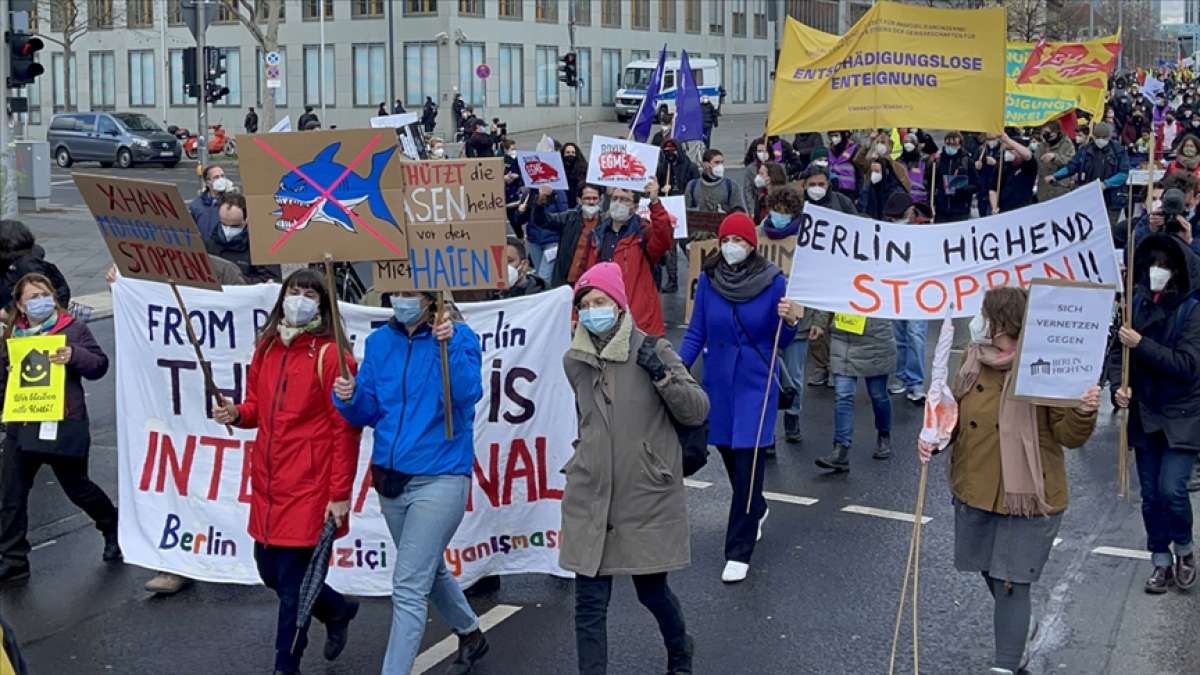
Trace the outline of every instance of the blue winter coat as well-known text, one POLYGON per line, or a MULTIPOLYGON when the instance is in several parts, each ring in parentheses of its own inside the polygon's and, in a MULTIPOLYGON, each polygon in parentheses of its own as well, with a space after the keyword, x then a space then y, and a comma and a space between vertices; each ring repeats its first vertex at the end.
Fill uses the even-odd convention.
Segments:
MULTIPOLYGON (((561 236, 561 230, 542 227, 538 222, 530 218, 533 207, 532 202, 523 217, 522 223, 526 224, 526 238, 530 242, 544 247, 559 243, 561 236)), ((543 207, 543 213, 547 216, 567 211, 569 207, 566 192, 561 190, 555 190, 543 207)), ((531 199, 536 200, 538 195, 534 194, 531 199)), ((541 224, 545 222, 544 218, 539 220, 541 224)))
MULTIPOLYGON (((691 319, 681 345, 680 357, 689 369, 700 354, 704 352, 703 385, 710 400, 708 442, 713 445, 736 448, 753 448, 761 414, 764 393, 767 389, 768 364, 779 318, 776 307, 785 294, 787 280, 781 273, 769 287, 753 299, 735 305, 717 293, 704 272, 699 278, 691 319), (735 307, 740 326, 734 315, 735 307)), ((767 412, 758 441, 761 447, 773 445, 778 395, 778 383, 769 388, 767 412)), ((784 324, 779 343, 780 350, 791 343, 796 331, 784 324)), ((776 359, 776 377, 780 373, 781 361, 776 359)))
POLYGON ((446 440, 442 375, 439 345, 428 326, 423 326, 410 336, 404 327, 393 319, 366 338, 365 356, 358 370, 355 392, 350 401, 343 401, 334 395, 334 404, 351 425, 373 427, 373 465, 412 475, 470 475, 474 457, 473 447, 475 406, 482 396, 481 353, 479 338, 466 324, 456 323, 454 334, 448 344, 454 439, 446 440))

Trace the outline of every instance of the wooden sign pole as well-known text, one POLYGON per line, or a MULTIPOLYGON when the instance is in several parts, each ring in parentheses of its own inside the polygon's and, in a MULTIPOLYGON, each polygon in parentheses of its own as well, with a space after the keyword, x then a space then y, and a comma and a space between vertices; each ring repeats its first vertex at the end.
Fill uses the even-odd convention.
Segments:
POLYGON ((933 161, 930 185, 929 198, 929 204, 931 212, 931 217, 936 223, 936 200, 937 176, 938 162, 936 158, 933 161))
MULTIPOLYGON (((453 439, 454 431, 452 415, 453 409, 451 398, 450 373, 448 355, 448 346, 446 341, 439 340, 439 344, 441 359, 441 371, 443 387, 445 430, 445 436, 447 440, 453 439)), ((434 323, 435 327, 445 320, 445 291, 439 291, 437 297, 437 303, 436 318, 434 323)))
MULTIPOLYGON (((182 315, 183 321, 188 338, 194 350, 204 380, 205 390, 208 395, 214 398, 218 404, 224 405, 225 399, 213 380, 211 366, 203 357, 202 350, 191 323, 189 314, 181 294, 176 283, 172 281, 169 284, 173 292, 182 315)), ((225 427, 229 434, 233 435, 232 427, 228 423, 225 427)))
POLYGON ((330 296, 331 308, 332 328, 335 341, 340 372, 342 379, 348 379, 350 374, 345 355, 348 347, 343 333, 333 267, 333 256, 326 252, 323 257, 326 286, 330 296))

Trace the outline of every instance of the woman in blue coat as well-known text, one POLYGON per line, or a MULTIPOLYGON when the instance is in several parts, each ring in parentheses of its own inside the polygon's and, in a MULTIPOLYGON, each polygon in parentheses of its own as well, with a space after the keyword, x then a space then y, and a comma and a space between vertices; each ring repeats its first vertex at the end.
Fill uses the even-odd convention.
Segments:
MULTIPOLYGON (((698 283, 692 316, 679 355, 689 369, 703 351, 705 355, 703 385, 711 401, 708 442, 718 447, 733 489, 726 535, 723 581, 729 583, 745 580, 752 553, 769 510, 762 494, 765 450, 773 446, 779 383, 768 388, 769 361, 779 320, 784 322, 778 346, 782 349, 793 340, 801 308, 785 299, 786 280, 781 271, 758 254, 755 223, 744 213, 737 212, 726 217, 719 228, 720 252, 706 261, 698 283), (769 396, 759 434, 764 392, 769 396), (754 494, 749 514, 745 506, 754 494), (760 447, 755 464, 754 447, 760 447)), ((776 363, 774 377, 779 378, 780 365, 776 363)))

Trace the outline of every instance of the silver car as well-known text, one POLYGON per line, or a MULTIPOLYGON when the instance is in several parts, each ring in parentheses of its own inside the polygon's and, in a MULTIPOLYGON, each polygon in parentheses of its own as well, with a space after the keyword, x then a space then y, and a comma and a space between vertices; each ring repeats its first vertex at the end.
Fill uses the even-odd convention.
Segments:
POLYGON ((128 169, 137 163, 159 163, 170 169, 180 162, 181 148, 178 139, 165 131, 143 113, 72 112, 56 114, 51 121, 47 134, 47 140, 58 167, 67 168, 77 161, 98 161, 103 168, 115 165, 128 169))

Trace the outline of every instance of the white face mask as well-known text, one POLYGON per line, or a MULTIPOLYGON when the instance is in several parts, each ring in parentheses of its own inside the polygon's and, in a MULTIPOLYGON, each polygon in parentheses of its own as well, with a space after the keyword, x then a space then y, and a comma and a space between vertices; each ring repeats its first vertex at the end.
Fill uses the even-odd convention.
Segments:
POLYGON ((820 160, 815 160, 812 162, 813 166, 824 168, 828 168, 828 161, 822 159, 820 160))
POLYGON ((1152 209, 1151 207, 1152 212, 1156 212, 1162 209, 1162 203, 1161 199, 1155 199, 1152 203, 1152 209))
POLYGON ((916 148, 915 143, 907 142, 903 144, 904 151, 912 153, 916 148))
POLYGON ((439 147, 434 148, 431 153, 432 157, 437 158, 445 158, 445 148, 441 146, 437 146, 439 147))
POLYGON ((598 204, 581 204, 581 210, 584 215, 588 217, 592 217, 596 216, 599 212, 600 208, 598 204))
POLYGON ((814 185, 806 188, 806 193, 809 198, 814 201, 821 201, 827 193, 827 188, 823 186, 818 186, 814 185))
POLYGON ((767 184, 767 179, 760 175, 755 175, 754 179, 754 183, 756 187, 761 188, 765 187, 767 184))
POLYGON ((510 158, 514 159, 518 156, 516 150, 508 150, 507 152, 506 150, 506 155, 510 158))
POLYGON ((1003 154, 1004 161, 1008 162, 1012 162, 1015 158, 1014 152, 1006 150, 1003 154))
POLYGON ((870 182, 873 184, 877 184, 881 182, 883 178, 882 172, 871 172, 870 177, 870 182))
POLYGON ((749 255, 749 250, 742 245, 734 242, 728 242, 721 244, 720 249, 722 256, 729 265, 737 265, 744 261, 749 255))
POLYGON ((756 153, 756 155, 759 162, 767 162, 770 156, 768 152, 762 151, 756 153))
POLYGON ((835 134, 830 136, 831 143, 835 145, 841 142, 842 138, 840 134, 835 134))
POLYGON ((993 148, 997 147, 999 143, 998 139, 987 140, 987 145, 989 148, 993 148))
POLYGON ((319 306, 317 301, 303 295, 290 295, 285 297, 282 306, 283 314, 285 321, 293 326, 301 326, 310 322, 317 313, 319 306))
POLYGON ((518 268, 512 265, 507 265, 507 283, 510 288, 515 285, 519 279, 519 272, 518 268))
POLYGON ((723 164, 716 164, 711 167, 711 174, 716 178, 724 178, 725 168, 723 164))
POLYGON ((231 241, 238 236, 244 231, 244 227, 234 226, 228 226, 222 224, 221 227, 223 233, 227 241, 231 241))
POLYGON ((888 148, 886 144, 882 143, 877 143, 874 147, 875 155, 882 156, 888 153, 888 148))
POLYGON ((212 183, 212 190, 215 192, 222 193, 230 191, 233 187, 233 184, 231 180, 223 176, 214 179, 212 183))
POLYGON ((1109 143, 1109 139, 1105 138, 1097 138, 1093 140, 1097 147, 1102 149, 1106 147, 1109 143))
POLYGON ((992 340, 990 322, 983 317, 982 314, 978 314, 970 321, 969 328, 972 342, 976 344, 991 344, 992 340))
POLYGON ((615 202, 609 205, 608 215, 612 220, 622 224, 629 218, 630 212, 630 207, 623 203, 617 203, 615 202))
POLYGON ((1162 291, 1169 281, 1172 275, 1171 270, 1152 265, 1149 272, 1149 277, 1150 289, 1155 292, 1162 291))

